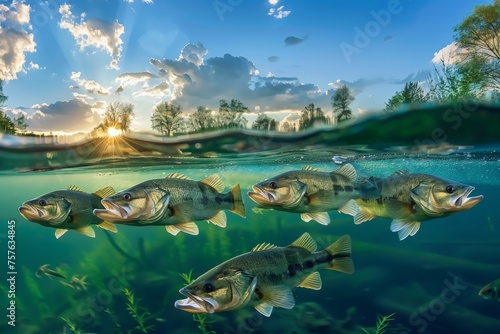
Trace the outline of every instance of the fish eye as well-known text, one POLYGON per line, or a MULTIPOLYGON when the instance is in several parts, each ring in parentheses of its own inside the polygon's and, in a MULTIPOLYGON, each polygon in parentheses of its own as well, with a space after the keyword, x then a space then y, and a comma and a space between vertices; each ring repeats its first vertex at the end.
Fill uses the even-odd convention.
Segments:
POLYGON ((47 204, 47 203, 44 199, 40 199, 38 202, 39 205, 42 206, 46 206, 47 204))
POLYGON ((451 194, 452 193, 453 193, 455 189, 453 185, 447 185, 446 188, 446 192, 451 194))
POLYGON ((123 194, 122 198, 124 199, 122 200, 129 201, 132 199, 132 195, 129 193, 124 193, 126 194, 123 194))
POLYGON ((271 181, 269 184, 270 188, 274 189, 278 188, 278 184, 274 181, 271 181))
POLYGON ((211 283, 205 283, 202 288, 204 292, 208 293, 214 291, 215 289, 214 285, 211 283))

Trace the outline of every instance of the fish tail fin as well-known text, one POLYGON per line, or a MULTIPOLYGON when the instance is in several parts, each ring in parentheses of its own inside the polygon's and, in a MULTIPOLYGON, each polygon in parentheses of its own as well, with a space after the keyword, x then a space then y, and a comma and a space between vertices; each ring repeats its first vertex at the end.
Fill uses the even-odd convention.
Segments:
POLYGON ((351 239, 349 235, 344 235, 331 245, 325 249, 325 252, 333 258, 325 269, 340 271, 341 272, 350 274, 354 272, 354 265, 351 256, 351 239))
POLYGON ((368 199, 379 198, 380 196, 380 191, 377 185, 375 178, 373 177, 365 178, 367 177, 360 177, 356 182, 358 185, 360 189, 360 197, 363 198, 368 199))
POLYGON ((230 211, 244 218, 246 217, 244 204, 239 183, 238 183, 231 189, 230 193, 233 199, 234 207, 230 211))

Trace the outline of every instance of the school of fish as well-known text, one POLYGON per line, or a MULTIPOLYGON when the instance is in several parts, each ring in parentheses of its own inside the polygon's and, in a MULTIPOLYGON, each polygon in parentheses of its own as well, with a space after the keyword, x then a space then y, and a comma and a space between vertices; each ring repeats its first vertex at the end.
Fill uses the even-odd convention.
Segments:
MULTIPOLYGON (((482 201, 483 196, 470 196, 475 187, 428 174, 398 171, 385 178, 360 176, 351 164, 347 163, 332 171, 324 171, 308 166, 300 170, 291 170, 255 183, 246 196, 258 205, 253 210, 274 210, 300 214, 300 220, 307 222, 313 220, 323 225, 331 224, 329 212, 335 210, 353 217, 355 225, 377 218, 391 218, 390 230, 397 233, 400 240, 416 235, 422 222, 470 209, 482 201)), ((20 214, 29 221, 56 229, 55 235, 57 239, 71 229, 90 237, 96 237, 92 225, 117 233, 117 225, 141 227, 162 225, 172 236, 182 232, 193 235, 199 234, 198 221, 206 221, 222 228, 227 226, 226 210, 244 218, 246 214, 242 193, 238 182, 228 193, 220 176, 214 173, 199 181, 179 173, 171 173, 164 178, 148 180, 117 192, 109 186, 88 194, 75 186, 41 195, 25 202, 19 208, 20 214)), ((320 290, 322 285, 319 270, 328 269, 350 274, 355 271, 351 256, 351 239, 347 234, 321 251, 317 251, 317 244, 307 232, 287 246, 281 247, 264 243, 256 246, 249 252, 226 260, 197 278, 179 291, 185 298, 175 302, 175 308, 192 313, 210 313, 234 310, 244 307, 253 307, 264 316, 270 316, 274 307, 290 309, 295 305, 292 289, 298 287, 320 290)), ((479 295, 486 299, 500 300, 500 280, 496 280, 480 290, 479 295)), ((74 277, 61 283, 73 288, 85 289, 85 277, 74 277)), ((66 277, 44 265, 37 270, 36 276, 66 277)))

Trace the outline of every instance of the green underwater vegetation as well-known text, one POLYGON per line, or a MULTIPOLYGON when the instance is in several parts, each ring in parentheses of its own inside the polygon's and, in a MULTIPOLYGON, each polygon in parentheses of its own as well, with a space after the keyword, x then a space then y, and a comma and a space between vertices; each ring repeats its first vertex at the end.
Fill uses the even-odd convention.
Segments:
MULTIPOLYGON (((375 332, 373 333, 378 334, 382 334, 386 333, 388 327, 390 322, 396 319, 392 317, 396 314, 394 313, 391 314, 386 316, 378 315, 376 323, 375 332)), ((362 328, 363 332, 367 334, 371 334, 369 331, 364 328, 362 328)))
POLYGON ((138 305, 140 300, 135 298, 134 294, 130 289, 125 288, 122 290, 125 295, 127 300, 126 306, 129 313, 137 322, 137 326, 133 328, 147 334, 149 331, 153 331, 155 326, 151 324, 146 326, 146 322, 152 318, 151 312, 146 308, 138 305))

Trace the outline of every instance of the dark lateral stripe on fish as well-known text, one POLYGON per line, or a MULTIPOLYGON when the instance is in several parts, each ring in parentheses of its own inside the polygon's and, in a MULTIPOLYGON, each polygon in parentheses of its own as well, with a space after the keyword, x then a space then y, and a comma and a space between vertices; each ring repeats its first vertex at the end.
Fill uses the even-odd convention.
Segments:
POLYGON ((339 185, 334 184, 333 187, 334 192, 336 193, 342 191, 344 191, 344 187, 343 187, 339 185))
POLYGON ((352 186, 346 185, 344 188, 346 192, 353 192, 354 190, 354 188, 352 186))
POLYGON ((330 173, 330 177, 333 183, 336 183, 338 180, 336 175, 332 173, 330 173))

